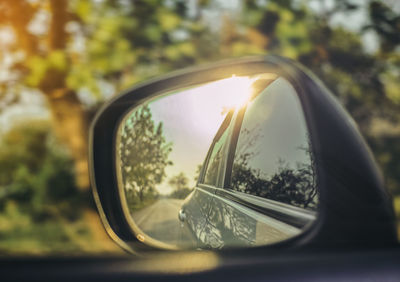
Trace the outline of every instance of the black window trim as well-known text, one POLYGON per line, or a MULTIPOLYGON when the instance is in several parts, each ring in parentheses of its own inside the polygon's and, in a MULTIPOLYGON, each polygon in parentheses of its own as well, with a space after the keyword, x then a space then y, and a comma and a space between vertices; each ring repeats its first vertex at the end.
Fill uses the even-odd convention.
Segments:
MULTIPOLYGON (((204 183, 205 173, 206 175, 207 167, 208 167, 211 155, 216 143, 217 143, 223 134, 228 129, 231 124, 233 117, 234 113, 233 109, 227 113, 227 115, 222 123, 213 139, 213 140, 208 151, 200 173, 198 181, 197 180, 196 186, 202 185, 211 186, 213 186, 212 185, 204 183)), ((218 175, 217 183, 220 184, 221 180, 220 175, 218 175)), ((226 169, 226 165, 225 168, 224 175, 225 177, 226 169)), ((230 137, 229 134, 227 140, 231 138, 230 137)))
POLYGON ((225 171, 224 176, 223 188, 226 189, 230 189, 232 172, 235 153, 240 131, 244 117, 247 107, 247 105, 246 105, 239 109, 234 122, 233 132, 229 141, 228 153, 225 171))

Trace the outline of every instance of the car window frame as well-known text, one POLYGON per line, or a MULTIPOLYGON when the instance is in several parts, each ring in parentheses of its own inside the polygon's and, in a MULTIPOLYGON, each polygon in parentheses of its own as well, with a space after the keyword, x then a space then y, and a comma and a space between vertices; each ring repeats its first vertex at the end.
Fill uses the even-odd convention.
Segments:
MULTIPOLYGON (((230 188, 231 182, 232 171, 236 149, 245 114, 248 108, 248 104, 246 104, 237 110, 236 110, 231 122, 232 131, 230 137, 226 142, 228 147, 228 153, 226 157, 224 176, 222 187, 215 187, 215 194, 237 204, 250 208, 251 210, 259 212, 266 216, 272 217, 279 220, 296 227, 305 229, 316 221, 317 217, 317 210, 313 211, 309 210, 289 204, 258 196, 236 191, 230 188)), ((251 98, 255 99, 263 90, 251 98)), ((273 81, 272 80, 271 83, 265 87, 266 90, 273 81)), ((302 108, 301 110, 304 116, 304 111, 302 108)))
POLYGON ((232 137, 232 124, 235 124, 235 111, 230 110, 227 114, 214 137, 202 166, 200 174, 197 182, 196 187, 204 188, 210 192, 214 193, 213 189, 218 188, 222 188, 224 184, 225 176, 227 165, 227 155, 229 155, 229 147, 230 141, 232 137), (210 160, 211 156, 216 144, 220 139, 225 132, 227 132, 227 137, 225 143, 222 144, 222 160, 220 164, 219 163, 217 182, 216 180, 216 185, 207 184, 204 182, 208 166, 210 164, 210 160))

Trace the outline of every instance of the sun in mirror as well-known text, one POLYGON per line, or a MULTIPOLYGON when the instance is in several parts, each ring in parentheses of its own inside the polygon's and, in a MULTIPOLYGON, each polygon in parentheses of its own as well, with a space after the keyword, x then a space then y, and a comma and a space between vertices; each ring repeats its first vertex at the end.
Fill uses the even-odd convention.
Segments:
POLYGON ((117 133, 116 152, 118 182, 124 213, 140 241, 159 247, 175 249, 188 248, 220 248, 232 246, 250 246, 268 244, 295 236, 316 218, 315 209, 318 201, 310 142, 300 103, 294 89, 287 81, 272 74, 262 74, 250 77, 236 76, 195 86, 164 94, 130 111, 121 122, 117 133))

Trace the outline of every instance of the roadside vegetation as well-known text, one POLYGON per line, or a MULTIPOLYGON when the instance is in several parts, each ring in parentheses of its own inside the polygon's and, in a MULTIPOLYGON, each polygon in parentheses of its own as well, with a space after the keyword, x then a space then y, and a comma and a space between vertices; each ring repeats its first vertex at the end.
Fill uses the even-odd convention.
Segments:
POLYGON ((194 189, 189 187, 189 180, 186 175, 182 172, 170 178, 168 183, 173 190, 169 195, 170 198, 181 199, 185 199, 193 190, 194 189))

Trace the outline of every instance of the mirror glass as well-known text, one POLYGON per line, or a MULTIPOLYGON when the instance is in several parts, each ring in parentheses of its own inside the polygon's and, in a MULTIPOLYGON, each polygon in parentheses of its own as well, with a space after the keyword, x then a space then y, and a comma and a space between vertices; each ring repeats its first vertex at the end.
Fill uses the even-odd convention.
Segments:
POLYGON ((125 216, 139 240, 153 246, 170 249, 216 249, 267 245, 286 240, 299 234, 307 228, 317 217, 318 194, 314 161, 309 134, 300 102, 295 89, 287 80, 272 73, 266 73, 248 77, 236 76, 164 93, 130 110, 119 124, 116 139, 116 162, 119 191, 125 216))

